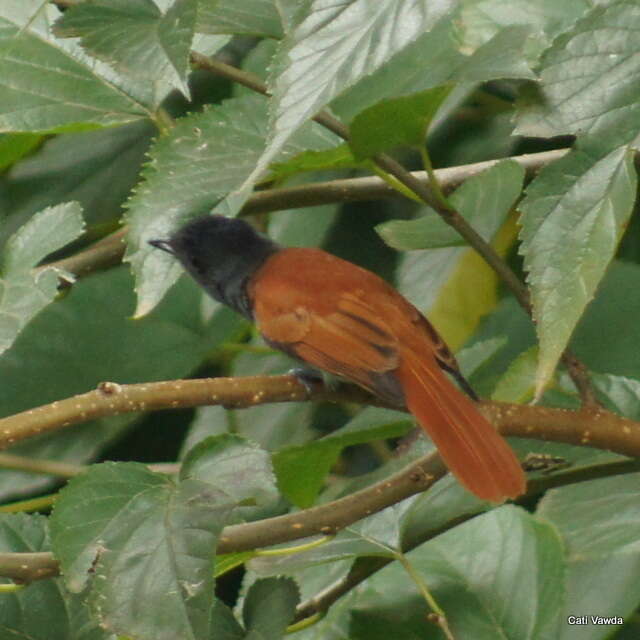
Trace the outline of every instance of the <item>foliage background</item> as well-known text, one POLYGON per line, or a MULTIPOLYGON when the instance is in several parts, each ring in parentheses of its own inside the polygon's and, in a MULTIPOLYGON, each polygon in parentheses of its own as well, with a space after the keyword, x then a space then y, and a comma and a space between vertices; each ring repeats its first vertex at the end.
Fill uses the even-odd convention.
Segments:
MULTIPOLYGON (((96 0, 92 2, 5 0, 0 5, 0 415, 10 417, 31 409, 88 392, 105 381, 127 384, 210 376, 272 375, 287 372, 292 362, 265 348, 251 327, 211 301, 146 242, 211 209, 249 216, 253 186, 272 190, 385 172, 376 155, 388 152, 406 168, 462 167, 462 185, 445 201, 433 195, 430 204, 371 189, 351 200, 338 194, 303 207, 288 190, 271 210, 254 203, 252 220, 284 245, 318 246, 379 272, 426 313, 454 349, 473 386, 489 400, 578 409, 581 400, 560 360, 567 344, 590 371, 598 402, 632 420, 640 420, 640 267, 635 160, 640 121, 640 8, 634 0, 418 1, 312 0, 96 0), (508 286, 438 215, 454 209, 528 286, 536 329, 508 286), (521 155, 565 148, 533 175, 521 155), (351 131, 347 145, 339 129, 309 119, 325 107, 351 131), (260 96, 256 79, 208 63, 207 55, 264 79, 273 98, 260 96), (472 177, 464 168, 473 162, 512 157, 472 177), (127 225, 123 262, 121 226, 127 225)), ((637 638, 639 477, 614 453, 537 439, 513 440, 517 453, 551 455, 569 465, 569 474, 540 472, 531 492, 517 504, 493 508, 464 493, 451 478, 348 527, 331 541, 297 554, 223 556, 212 571, 214 550, 223 527, 252 522, 335 500, 384 479, 430 450, 424 439, 395 457, 390 447, 412 427, 407 415, 370 405, 297 402, 230 410, 215 405, 150 414, 138 411, 104 416, 24 440, 8 451, 22 460, 0 458, 0 495, 7 511, 0 519, 0 552, 53 552, 65 577, 36 581, 21 590, 0 594, 0 636, 23 638, 277 638, 314 596, 363 571, 320 621, 296 634, 300 638, 443 638, 444 629, 426 621, 425 582, 457 638, 637 638), (570 615, 622 616, 626 625, 567 625, 570 615), (179 461, 180 471, 169 475, 144 464, 179 461), (45 506, 68 478, 51 516, 45 506), (569 485, 573 469, 589 481, 569 485)), ((586 444, 598 418, 585 408, 583 440, 586 444)), ((9 557, 0 555, 0 575, 7 575, 9 557)))

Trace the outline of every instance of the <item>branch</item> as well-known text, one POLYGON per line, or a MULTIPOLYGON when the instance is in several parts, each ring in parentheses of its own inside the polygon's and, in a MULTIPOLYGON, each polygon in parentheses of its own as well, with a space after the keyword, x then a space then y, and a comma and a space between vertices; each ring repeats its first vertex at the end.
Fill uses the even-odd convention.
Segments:
MULTIPOLYGON (((388 478, 344 498, 299 512, 244 524, 228 526, 223 529, 216 552, 222 554, 273 545, 319 534, 325 535, 332 533, 432 486, 446 472, 436 452, 424 457, 388 478)), ((298 607, 297 620, 326 609, 341 596, 392 560, 362 557, 358 559, 347 576, 298 607)), ((59 566, 51 552, 35 553, 0 553, 0 576, 26 583, 59 575, 59 566)), ((521 501, 546 489, 582 481, 637 471, 640 463, 634 460, 610 463, 572 470, 545 478, 537 478, 530 483, 528 492, 521 501)), ((429 529, 428 524, 416 537, 402 542, 404 552, 479 514, 474 512, 457 517, 436 529, 429 529)))
POLYGON ((402 470, 375 484, 337 500, 304 510, 259 521, 225 527, 219 540, 217 551, 220 554, 243 551, 286 542, 315 535, 333 535, 345 527, 382 510, 406 498, 430 488, 436 481, 445 475, 446 469, 436 451, 425 456, 402 470))
MULTIPOLYGON (((393 558, 371 557, 362 556, 357 558, 347 574, 298 606, 296 612, 295 622, 326 611, 340 598, 393 561, 393 558)), ((548 477, 538 478, 530 482, 528 493, 516 502, 525 504, 530 497, 552 488, 589 480, 639 471, 640 461, 634 460, 602 464, 571 470, 548 477)), ((438 528, 426 527, 411 538, 403 540, 401 551, 406 553, 458 525, 483 514, 483 509, 457 516, 438 528)))
MULTIPOLYGON (((527 288, 495 251, 456 210, 436 197, 428 184, 420 180, 387 154, 378 154, 372 159, 382 170, 391 175, 415 194, 426 204, 439 213, 446 223, 453 227, 486 261, 496 272, 507 285, 519 302, 526 310, 530 312, 527 288)), ((238 83, 264 95, 269 96, 266 84, 256 75, 236 68, 192 51, 191 60, 198 68, 205 69, 238 83)), ((350 135, 349 128, 328 112, 320 112, 312 119, 348 142, 350 135)))
MULTIPOLYGON (((254 192, 240 211, 240 215, 271 212, 293 208, 315 206, 327 204, 400 197, 399 192, 378 176, 362 177, 336 180, 254 192)), ((451 192, 467 180, 503 161, 503 158, 434 170, 438 182, 445 193, 451 192)), ((532 179, 541 168, 566 155, 568 148, 515 156, 507 158, 515 162, 525 169, 527 179, 532 179)), ((425 171, 415 171, 411 175, 429 189, 429 177, 425 171)))
POLYGON ((576 387, 581 400, 582 407, 586 409, 596 408, 600 406, 593 386, 586 365, 576 358, 568 348, 563 354, 562 360, 566 367, 568 373, 576 387))
POLYGON ((4 453, 0 453, 0 468, 5 469, 14 469, 39 474, 53 475, 65 478, 70 478, 85 470, 86 466, 73 464, 51 460, 46 460, 4 453))
MULTIPOLYGON (((90 465, 82 464, 81 465, 40 458, 30 457, 10 454, 1 452, 0 455, 0 469, 10 469, 22 471, 35 474, 50 475, 65 478, 71 478, 87 470, 90 465)), ((158 473, 173 474, 178 473, 180 468, 180 463, 170 463, 169 462, 147 464, 148 468, 158 473)), ((0 512, 7 507, 13 505, 1 505, 0 512)), ((21 500, 20 505, 25 504, 21 500)))
POLYGON ((116 265, 121 262, 126 247, 125 243, 126 227, 106 236, 88 248, 69 257, 49 263, 39 268, 50 267, 55 267, 69 272, 78 277, 84 276, 90 273, 116 265))
MULTIPOLYGON (((447 472, 436 451, 384 480, 341 499, 302 511, 250 523, 225 527, 218 542, 217 553, 221 554, 263 547, 311 536, 316 534, 329 535, 357 521, 405 498, 428 488, 447 472)), ((21 582, 27 582, 57 575, 59 568, 51 553, 26 554, 22 553, 0 553, 0 576, 8 577, 21 582)))
POLYGON ((327 390, 319 383, 310 394, 294 375, 262 376, 236 378, 207 378, 122 385, 112 382, 103 382, 94 390, 0 419, 0 449, 35 436, 60 430, 105 416, 173 408, 186 408, 210 405, 220 405, 226 408, 245 408, 265 403, 276 402, 304 401, 310 398, 322 401, 382 404, 369 393, 353 385, 345 385, 335 390, 327 390))
MULTIPOLYGON (((241 216, 322 205, 400 197, 399 193, 378 176, 368 176, 273 189, 255 192, 247 201, 239 213, 241 216)), ((119 264, 125 252, 124 238, 128 229, 124 227, 99 241, 90 247, 72 256, 42 266, 54 266, 81 277, 98 270, 119 264)), ((502 159, 492 160, 435 170, 435 174, 444 192, 449 193, 470 178, 502 161, 502 159)), ((541 168, 558 159, 567 153, 567 149, 556 150, 517 156, 509 158, 524 168, 529 179, 533 177, 541 168)), ((425 171, 416 171, 411 174, 428 188, 428 177, 425 171)))
POLYGON ((576 410, 561 409, 538 406, 483 402, 480 406, 484 414, 504 436, 523 437, 602 449, 633 457, 640 457, 640 423, 618 415, 598 406, 576 410))
MULTIPOLYGON (((0 449, 34 436, 56 431, 101 417, 136 412, 213 405, 219 405, 228 408, 245 408, 267 403, 311 400, 330 402, 355 402, 379 406, 391 406, 355 385, 343 384, 331 391, 321 384, 314 385, 310 392, 293 375, 228 378, 206 378, 123 385, 112 382, 102 382, 95 390, 0 419, 0 449)), ((598 407, 584 408, 579 411, 538 406, 485 402, 479 405, 489 420, 505 435, 550 440, 611 450, 628 456, 640 456, 640 423, 598 407)))
POLYGON ((27 583, 46 578, 54 577, 59 574, 59 566, 52 553, 48 552, 22 553, 6 553, 0 552, 0 575, 4 577, 12 579, 17 583, 27 583))

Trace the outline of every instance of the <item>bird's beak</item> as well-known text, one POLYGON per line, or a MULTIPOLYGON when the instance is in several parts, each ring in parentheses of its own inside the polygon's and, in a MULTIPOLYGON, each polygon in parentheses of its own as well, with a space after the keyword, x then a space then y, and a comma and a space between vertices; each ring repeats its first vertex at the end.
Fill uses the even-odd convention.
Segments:
POLYGON ((160 249, 172 255, 175 253, 173 249, 169 240, 158 239, 157 239, 147 241, 152 246, 156 248, 160 249))

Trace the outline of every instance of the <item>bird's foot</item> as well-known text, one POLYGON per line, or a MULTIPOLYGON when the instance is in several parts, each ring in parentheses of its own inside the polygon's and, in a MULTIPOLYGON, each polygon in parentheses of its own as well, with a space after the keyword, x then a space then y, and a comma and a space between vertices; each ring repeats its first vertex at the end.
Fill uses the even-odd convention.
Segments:
POLYGON ((295 367, 286 372, 296 378, 299 383, 303 386, 309 395, 311 395, 317 385, 324 383, 323 376, 321 372, 315 369, 308 367, 295 367))
POLYGON ((309 395, 316 389, 318 385, 323 385, 328 391, 336 390, 340 383, 340 379, 326 372, 309 367, 297 367, 288 371, 288 374, 294 376, 302 384, 309 395))

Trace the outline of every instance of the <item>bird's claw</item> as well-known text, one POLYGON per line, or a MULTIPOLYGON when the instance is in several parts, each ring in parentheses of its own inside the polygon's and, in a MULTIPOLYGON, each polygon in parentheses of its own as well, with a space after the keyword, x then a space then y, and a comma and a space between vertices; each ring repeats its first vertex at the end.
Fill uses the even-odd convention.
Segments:
POLYGON ((287 373, 296 378, 299 383, 304 387, 308 395, 312 394, 316 386, 324 383, 324 381, 322 373, 313 368, 301 367, 297 367, 289 370, 287 373))

